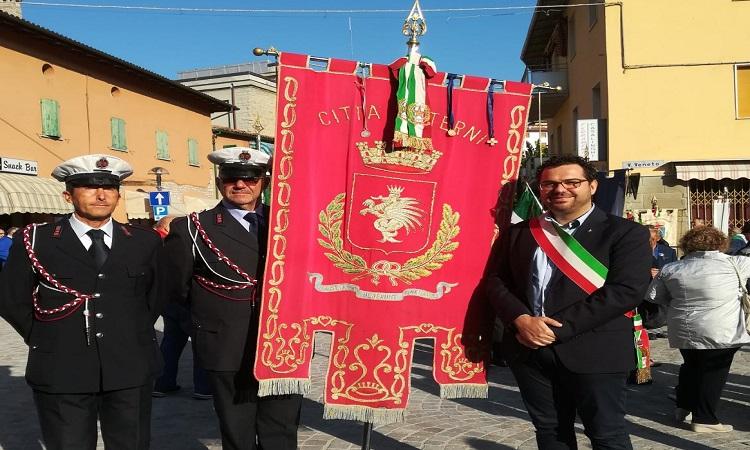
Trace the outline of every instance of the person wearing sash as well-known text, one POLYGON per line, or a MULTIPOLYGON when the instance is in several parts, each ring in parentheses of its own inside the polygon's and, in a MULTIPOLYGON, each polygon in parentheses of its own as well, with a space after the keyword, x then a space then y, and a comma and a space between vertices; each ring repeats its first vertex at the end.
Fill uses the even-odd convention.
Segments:
POLYGON ((169 299, 189 306, 193 324, 196 355, 200 366, 207 370, 214 394, 213 401, 219 421, 223 449, 268 449, 289 450, 296 449, 301 400, 301 395, 257 397, 258 383, 253 374, 259 320, 260 300, 267 244, 269 208, 261 203, 260 194, 269 182, 269 156, 258 150, 242 147, 229 147, 210 153, 207 159, 218 166, 217 187, 222 196, 221 202, 213 209, 173 220, 165 243, 168 256, 167 270, 172 276, 169 299))
POLYGON ((629 371, 636 367, 633 310, 640 302, 650 282, 651 253, 648 230, 640 224, 608 214, 592 204, 592 197, 597 188, 596 170, 590 162, 577 156, 564 155, 549 159, 538 168, 537 179, 545 214, 501 230, 501 238, 495 243, 480 288, 506 327, 504 342, 508 361, 536 430, 537 445, 541 449, 577 449, 574 424, 578 413, 594 449, 632 449, 626 427, 626 381, 629 371))
POLYGON ((57 166, 51 174, 65 184, 64 199, 73 205, 74 213, 53 223, 27 226, 17 234, 0 281, 0 313, 20 334, 29 347, 26 381, 31 386, 45 446, 51 450, 94 450, 97 446, 97 420, 106 449, 148 449, 150 441, 151 387, 162 365, 154 328, 164 303, 158 282, 160 275, 159 261, 163 248, 161 240, 152 230, 132 227, 113 220, 111 216, 118 202, 120 181, 133 173, 127 162, 113 156, 92 154, 73 158, 57 166))

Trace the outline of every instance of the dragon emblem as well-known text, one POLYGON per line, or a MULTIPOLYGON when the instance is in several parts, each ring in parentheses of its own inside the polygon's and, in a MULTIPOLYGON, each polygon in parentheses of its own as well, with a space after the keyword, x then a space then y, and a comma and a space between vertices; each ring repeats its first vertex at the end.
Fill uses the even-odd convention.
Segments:
POLYGON ((387 242, 396 243, 402 242, 396 239, 398 232, 404 228, 407 234, 417 226, 422 226, 420 219, 423 215, 424 211, 418 207, 418 202, 415 198, 409 197, 401 197, 404 187, 390 186, 388 188, 389 193, 388 196, 372 196, 363 202, 364 209, 360 210, 360 215, 373 214, 376 218, 373 224, 374 228, 382 234, 382 239, 377 241, 381 243, 387 242))

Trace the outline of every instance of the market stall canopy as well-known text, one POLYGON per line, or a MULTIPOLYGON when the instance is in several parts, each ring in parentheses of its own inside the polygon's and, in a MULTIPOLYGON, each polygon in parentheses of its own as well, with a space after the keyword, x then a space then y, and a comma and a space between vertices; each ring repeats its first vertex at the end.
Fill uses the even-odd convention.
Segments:
POLYGON ((671 173, 675 175, 677 179, 687 181, 694 179, 700 180, 713 179, 719 180, 727 178, 732 179, 746 178, 750 180, 750 161, 746 160, 737 160, 707 161, 670 161, 656 168, 656 170, 664 170, 667 174, 671 173))

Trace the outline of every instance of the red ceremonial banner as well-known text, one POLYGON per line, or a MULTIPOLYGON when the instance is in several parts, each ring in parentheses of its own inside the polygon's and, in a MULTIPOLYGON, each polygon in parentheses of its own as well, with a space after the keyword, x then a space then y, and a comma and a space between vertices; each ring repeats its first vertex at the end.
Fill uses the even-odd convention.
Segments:
POLYGON ((385 423, 402 421, 410 389, 410 375, 415 339, 434 339, 434 377, 444 398, 487 397, 487 386, 483 363, 466 348, 463 337, 469 300, 482 274, 496 230, 493 212, 502 190, 500 203, 508 204, 521 161, 531 85, 506 81, 487 103, 491 79, 464 76, 452 91, 453 132, 449 133, 446 74, 439 72, 428 78, 426 92, 430 108, 401 108, 406 117, 422 120, 432 139, 432 150, 392 149, 395 120, 399 110, 396 99, 397 75, 386 65, 368 65, 368 77, 357 75, 358 63, 331 59, 325 70, 311 69, 309 56, 285 53, 279 57, 276 147, 274 158, 269 242, 255 373, 260 383, 260 395, 307 392, 315 331, 332 334, 329 364, 325 379, 325 417, 385 423))

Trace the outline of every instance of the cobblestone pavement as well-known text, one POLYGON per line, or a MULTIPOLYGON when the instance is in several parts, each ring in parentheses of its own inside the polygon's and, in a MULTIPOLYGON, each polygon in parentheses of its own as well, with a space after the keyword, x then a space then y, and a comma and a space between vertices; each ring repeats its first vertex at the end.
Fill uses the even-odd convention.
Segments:
MULTIPOLYGON (((417 345, 412 382, 413 387, 405 423, 374 427, 371 448, 377 450, 446 449, 536 449, 533 430, 510 371, 505 368, 491 367, 489 399, 453 400, 440 399, 438 386, 431 379, 432 348, 427 341, 417 345)), ((734 433, 697 434, 675 423, 671 417, 674 404, 667 396, 671 393, 681 359, 679 352, 667 348, 666 338, 652 342, 654 357, 663 364, 655 369, 655 382, 650 385, 630 388, 628 406, 631 438, 635 449, 750 449, 750 348, 741 349, 736 355, 719 411, 724 422, 734 426, 734 433)), ((191 356, 188 347, 182 361, 179 383, 184 388, 175 395, 154 400, 152 431, 152 448, 158 450, 221 449, 220 437, 210 401, 191 399, 191 356)), ((27 350, 22 341, 4 321, 0 321, 0 448, 8 450, 41 449, 40 434, 30 390, 23 379, 27 350)), ((361 449, 363 425, 356 422, 322 419, 322 372, 326 366, 329 338, 319 334, 313 364, 313 390, 304 400, 299 438, 300 449, 361 449)), ((590 448, 580 426, 578 426, 580 448, 590 448)))

